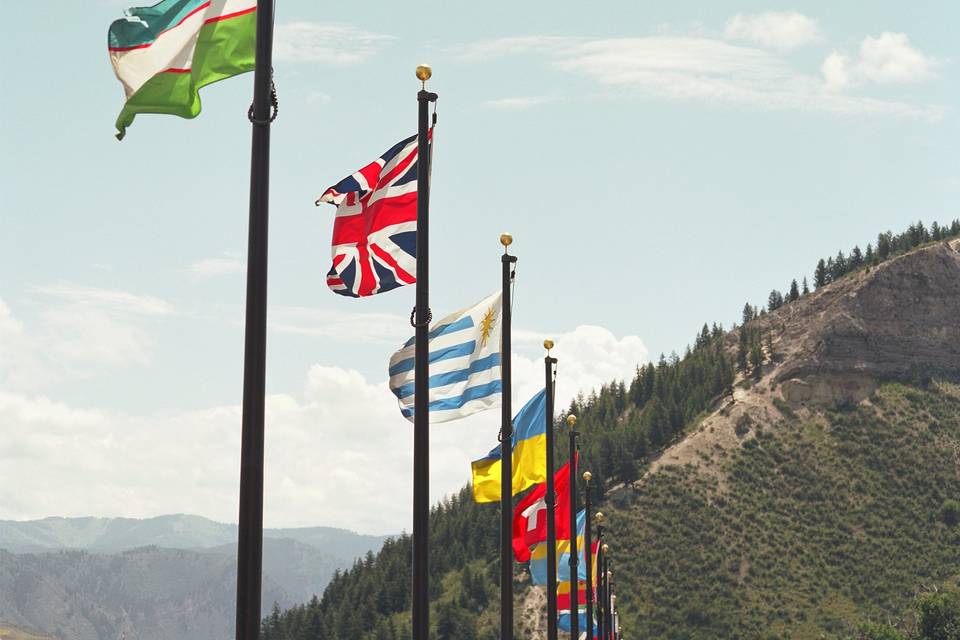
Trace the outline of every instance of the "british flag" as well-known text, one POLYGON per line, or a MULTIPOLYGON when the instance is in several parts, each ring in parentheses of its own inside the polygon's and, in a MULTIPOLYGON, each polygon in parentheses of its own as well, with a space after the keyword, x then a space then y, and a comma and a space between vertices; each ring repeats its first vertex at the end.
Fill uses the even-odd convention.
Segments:
POLYGON ((323 201, 337 206, 332 241, 332 266, 327 275, 327 286, 336 293, 351 297, 363 297, 385 292, 416 281, 417 166, 418 144, 416 134, 397 143, 376 160, 328 189, 315 203, 319 206, 323 201))

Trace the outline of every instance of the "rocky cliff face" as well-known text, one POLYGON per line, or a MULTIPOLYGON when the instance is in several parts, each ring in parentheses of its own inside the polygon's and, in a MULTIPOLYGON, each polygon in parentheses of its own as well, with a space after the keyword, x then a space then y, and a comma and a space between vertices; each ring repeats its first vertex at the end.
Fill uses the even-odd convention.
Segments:
POLYGON ((840 400, 849 395, 854 400, 875 381, 894 379, 908 380, 931 375, 954 377, 960 370, 960 245, 941 243, 898 257, 873 268, 854 273, 756 321, 761 330, 773 333, 775 348, 783 362, 772 371, 774 383, 783 385, 783 394, 787 400, 840 400))
MULTIPOLYGON (((749 323, 748 328, 771 338, 776 358, 764 365, 760 378, 741 376, 735 385, 733 397, 725 400, 682 441, 669 448, 652 465, 648 474, 657 472, 663 465, 691 463, 713 474, 723 483, 723 473, 704 461, 706 453, 717 447, 729 450, 752 436, 757 425, 775 424, 782 415, 777 403, 782 401, 795 408, 851 406, 863 401, 884 381, 922 382, 932 377, 952 379, 960 378, 960 240, 925 247, 849 275, 749 323)), ((729 333, 725 342, 732 358, 737 354, 738 332, 729 333)))

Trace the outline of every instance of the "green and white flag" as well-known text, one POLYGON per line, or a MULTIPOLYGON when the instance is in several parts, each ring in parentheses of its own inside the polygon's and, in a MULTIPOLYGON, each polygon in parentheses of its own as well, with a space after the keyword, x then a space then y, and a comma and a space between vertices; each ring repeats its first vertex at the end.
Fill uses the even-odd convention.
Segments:
POLYGON ((137 113, 160 113, 192 118, 199 114, 201 105, 198 91, 201 87, 222 79, 253 70, 255 65, 256 0, 164 0, 151 7, 133 8, 127 11, 125 18, 115 21, 110 27, 108 37, 109 55, 117 77, 124 86, 126 102, 116 123, 118 139, 122 139, 137 113))

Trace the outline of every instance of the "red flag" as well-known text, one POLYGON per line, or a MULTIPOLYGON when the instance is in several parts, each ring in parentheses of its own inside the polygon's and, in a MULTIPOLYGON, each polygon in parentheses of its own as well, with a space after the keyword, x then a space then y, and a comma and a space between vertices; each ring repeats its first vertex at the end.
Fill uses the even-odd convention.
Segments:
MULTIPOLYGON (((546 540, 547 536, 546 503, 544 498, 546 491, 546 483, 540 483, 534 487, 532 491, 519 501, 514 510, 513 529, 513 546, 516 562, 527 562, 530 558, 530 547, 546 540)), ((569 462, 554 473, 556 535, 557 539, 569 538, 570 503, 569 482, 569 462)))

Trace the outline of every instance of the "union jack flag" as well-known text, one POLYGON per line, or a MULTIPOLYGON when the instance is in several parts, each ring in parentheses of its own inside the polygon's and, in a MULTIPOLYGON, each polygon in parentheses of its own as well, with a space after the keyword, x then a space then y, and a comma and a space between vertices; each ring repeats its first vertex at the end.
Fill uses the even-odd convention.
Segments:
POLYGON ((333 292, 350 297, 363 297, 385 292, 416 281, 417 166, 418 144, 416 134, 397 143, 376 160, 325 191, 315 204, 326 202, 336 205, 337 209, 332 238, 332 266, 327 275, 327 285, 333 292))

